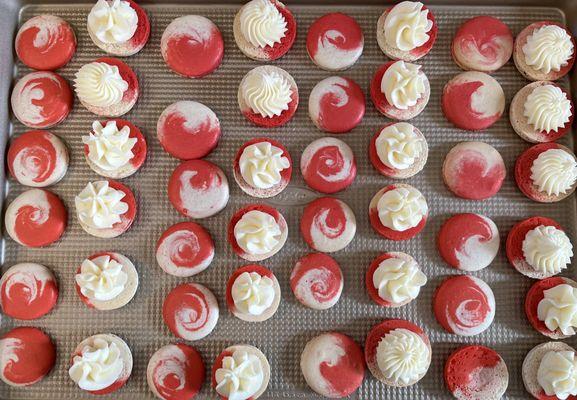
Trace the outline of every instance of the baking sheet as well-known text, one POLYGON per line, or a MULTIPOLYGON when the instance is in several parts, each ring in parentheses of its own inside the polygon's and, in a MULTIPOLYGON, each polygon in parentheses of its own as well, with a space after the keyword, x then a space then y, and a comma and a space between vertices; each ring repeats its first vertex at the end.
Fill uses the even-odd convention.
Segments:
MULTIPOLYGON (((257 346, 267 355, 273 371, 267 392, 260 398, 320 398, 307 387, 299 367, 300 354, 307 341, 321 332, 336 330, 349 335, 362 345, 369 329, 384 318, 405 318, 421 325, 429 335, 433 346, 432 364, 424 380, 406 389, 389 388, 375 380, 368 371, 363 385, 349 398, 428 399, 450 398, 443 385, 442 368, 449 353, 463 343, 480 343, 494 348, 503 356, 511 372, 507 399, 525 399, 529 396, 524 390, 520 373, 523 357, 535 345, 547 339, 530 328, 523 311, 524 296, 532 281, 516 272, 506 261, 504 243, 508 230, 516 221, 536 214, 560 220, 575 245, 575 197, 550 206, 529 201, 516 189, 512 171, 517 155, 530 146, 513 132, 506 115, 486 132, 472 133, 458 130, 445 120, 439 103, 443 85, 460 71, 450 57, 450 40, 462 20, 485 13, 501 18, 516 34, 529 23, 543 19, 564 22, 562 11, 552 8, 486 7, 431 7, 439 24, 439 34, 432 52, 420 61, 431 83, 431 99, 425 111, 411 122, 423 132, 429 142, 429 159, 425 170, 406 181, 424 192, 430 208, 430 218, 424 231, 413 240, 397 243, 380 238, 368 224, 368 203, 375 192, 393 181, 378 174, 366 158, 370 138, 387 120, 374 109, 369 97, 369 83, 373 73, 386 59, 376 44, 375 27, 383 7, 356 7, 291 6, 299 27, 293 50, 274 64, 291 72, 299 87, 300 105, 294 119, 283 128, 261 129, 248 123, 237 109, 237 89, 242 76, 260 63, 248 59, 237 49, 232 33, 232 22, 238 6, 146 5, 152 28, 150 41, 142 52, 125 60, 139 76, 142 92, 134 109, 124 117, 141 128, 150 146, 147 161, 137 174, 122 181, 135 192, 140 211, 130 231, 112 241, 90 237, 80 228, 74 210, 74 196, 90 181, 101 179, 84 162, 80 137, 88 132, 95 117, 77 102, 67 121, 50 130, 64 139, 72 152, 69 173, 52 190, 62 198, 69 210, 69 226, 61 241, 45 249, 25 249, 8 238, 4 244, 4 268, 23 261, 43 263, 54 271, 60 284, 60 298, 54 311, 39 320, 23 322, 2 318, 2 333, 15 325, 37 326, 48 332, 58 346, 58 360, 53 372, 37 385, 22 389, 0 385, 0 398, 37 399, 76 399, 88 397, 68 378, 69 357, 76 345, 88 335, 112 332, 124 338, 131 347, 135 361, 131 379, 114 397, 120 399, 153 398, 146 384, 146 365, 155 350, 165 344, 178 341, 163 324, 160 309, 167 292, 178 283, 193 281, 207 285, 219 299, 221 313, 217 328, 205 339, 190 343, 200 351, 207 366, 207 378, 198 399, 217 397, 210 387, 209 372, 215 357, 228 345, 245 343, 257 346), (308 26, 319 16, 338 9, 357 18, 365 33, 365 51, 355 67, 341 73, 359 82, 367 97, 367 112, 362 124, 341 138, 353 148, 358 160, 358 176, 351 188, 337 195, 354 209, 358 223, 357 236, 346 249, 333 254, 343 270, 345 281, 344 293, 336 306, 324 312, 304 308, 294 297, 289 288, 290 271, 298 259, 310 251, 298 233, 302 207, 318 195, 307 188, 298 170, 299 155, 309 142, 324 136, 310 121, 307 110, 308 95, 315 83, 332 74, 315 67, 306 54, 305 39, 308 26), (207 159, 221 166, 229 178, 232 199, 222 213, 199 222, 213 234, 217 254, 210 268, 191 279, 178 279, 162 272, 155 262, 154 246, 161 233, 171 224, 185 220, 170 205, 165 188, 177 161, 162 150, 156 138, 156 120, 165 107, 176 100, 198 100, 213 109, 220 118, 223 134, 219 146, 207 159), (230 273, 245 262, 234 254, 226 239, 225 229, 234 211, 255 200, 242 192, 232 178, 232 160, 238 148, 248 139, 267 136, 279 140, 287 147, 296 166, 290 186, 281 196, 265 201, 281 210, 289 225, 289 239, 280 253, 261 263, 274 271, 281 285, 282 301, 277 314, 266 322, 253 324, 241 321, 228 313, 224 300, 226 282, 230 273), (492 286, 497 304, 495 323, 481 335, 467 338, 446 334, 433 318, 431 302, 434 290, 444 277, 458 272, 442 263, 435 246, 436 233, 445 219, 456 212, 480 212, 495 220, 501 233, 502 248, 492 266, 473 274, 492 286), (217 23, 225 39, 225 57, 218 71, 201 80, 190 80, 177 76, 167 68, 158 50, 163 29, 176 17, 188 14, 202 14, 217 23), (500 150, 509 171, 499 195, 484 201, 470 201, 454 198, 442 184, 441 167, 444 156, 453 145, 464 140, 483 140, 500 150), (86 308, 74 291, 74 271, 86 256, 101 250, 118 251, 133 260, 140 275, 140 288, 132 301, 120 310, 101 312, 86 308), (373 258, 383 251, 403 251, 415 257, 430 280, 415 301, 399 309, 380 308, 365 293, 364 274, 373 258)), ((21 10, 21 22, 44 12, 61 16, 75 28, 79 48, 72 62, 58 72, 70 81, 78 67, 104 55, 89 39, 84 22, 91 5, 30 5, 21 10)), ((527 83, 510 63, 493 75, 502 85, 509 103, 516 91, 527 83)), ((11 180, 8 184, 8 203, 25 188, 11 180)), ((15 120, 12 133, 17 136, 27 130, 15 120)), ((18 63, 17 78, 29 71, 18 63)), ((572 147, 572 141, 567 138, 560 142, 572 147)))

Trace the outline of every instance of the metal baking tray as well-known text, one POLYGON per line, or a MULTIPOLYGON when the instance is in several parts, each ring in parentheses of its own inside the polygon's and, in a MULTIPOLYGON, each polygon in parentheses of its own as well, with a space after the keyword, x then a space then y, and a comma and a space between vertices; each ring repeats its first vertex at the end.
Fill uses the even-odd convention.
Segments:
MULTIPOLYGON (((67 121, 50 130, 65 140, 71 152, 71 165, 65 179, 50 189, 61 196, 69 210, 69 227, 60 242, 43 249, 25 249, 9 239, 3 240, 2 261, 4 268, 26 260, 47 265, 57 274, 61 296, 54 311, 39 320, 23 322, 2 318, 0 334, 16 325, 40 326, 57 343, 58 357, 55 368, 42 382, 27 388, 13 388, 0 384, 0 399, 78 399, 88 397, 68 377, 69 358, 77 343, 89 335, 112 332, 126 339, 136 360, 128 385, 113 395, 118 399, 152 398, 144 375, 149 358, 158 347, 177 340, 163 324, 160 311, 166 293, 179 282, 196 281, 211 288, 222 306, 218 325, 210 336, 192 343, 201 353, 209 371, 218 352, 231 344, 250 343, 260 348, 269 357, 273 377, 263 398, 320 398, 307 387, 299 367, 300 353, 309 339, 324 331, 341 331, 362 344, 369 329, 384 318, 396 317, 409 319, 424 327, 433 345, 433 362, 424 380, 404 390, 388 387, 374 379, 368 371, 363 385, 349 398, 368 399, 429 399, 450 398, 443 384, 442 370, 447 355, 462 343, 479 343, 495 348, 504 358, 511 372, 507 399, 527 399, 520 372, 525 353, 546 338, 530 328, 523 311, 524 296, 532 281, 516 272, 506 261, 503 241, 514 222, 532 215, 542 215, 560 221, 577 246, 575 196, 556 204, 539 204, 526 199, 514 184, 513 167, 517 155, 530 146, 513 132, 506 115, 490 129, 479 133, 461 132, 445 120, 439 104, 443 84, 460 71, 450 57, 450 42, 457 27, 466 19, 483 13, 499 17, 516 33, 531 22, 546 19, 570 24, 577 29, 577 2, 541 0, 547 7, 531 6, 538 1, 477 1, 477 6, 447 5, 452 3, 429 2, 439 24, 439 34, 432 52, 420 61, 431 83, 431 100, 423 113, 411 121, 425 134, 430 148, 427 168, 406 181, 424 192, 432 214, 424 231, 412 240, 397 243, 380 238, 368 224, 368 204, 375 191, 392 182, 377 173, 366 158, 370 138, 387 120, 374 109, 368 95, 371 75, 386 59, 376 44, 375 25, 385 5, 375 0, 361 5, 347 6, 345 1, 313 4, 305 0, 288 3, 298 22, 297 41, 289 54, 274 63, 291 73, 298 84, 301 102, 294 119, 284 127, 267 130, 250 125, 239 112, 236 97, 239 81, 248 70, 260 64, 243 56, 233 40, 232 23, 239 4, 188 4, 176 1, 143 3, 150 17, 152 29, 150 41, 141 53, 125 59, 138 75, 143 91, 134 109, 125 117, 142 129, 150 147, 145 166, 135 175, 122 181, 135 191, 140 212, 131 230, 113 241, 89 237, 79 226, 74 209, 74 197, 88 181, 100 178, 87 167, 82 155, 81 136, 89 130, 94 117, 77 102, 67 121), (341 138, 352 147, 358 159, 358 175, 352 187, 337 195, 354 209, 359 224, 356 239, 345 249, 333 255, 344 271, 345 287, 339 303, 328 311, 317 311, 301 307, 289 289, 289 274, 297 259, 310 251, 299 234, 299 221, 303 206, 318 195, 306 187, 296 167, 289 188, 278 197, 265 201, 281 210, 289 225, 289 240, 280 253, 262 263, 273 270, 281 283, 282 301, 276 316, 263 323, 246 323, 229 314, 224 303, 225 285, 230 273, 245 262, 235 255, 226 241, 225 229, 234 211, 256 200, 245 195, 232 180, 232 158, 241 144, 250 138, 269 136, 281 141, 289 150, 297 167, 299 155, 310 141, 325 136, 312 123, 307 114, 308 95, 315 83, 331 74, 315 67, 306 54, 305 39, 308 26, 319 16, 338 9, 357 18, 365 33, 365 51, 356 65, 341 74, 358 81, 367 96, 367 112, 362 124, 341 138), (222 167, 230 178, 231 198, 227 208, 216 216, 199 221, 215 238, 217 255, 210 268, 191 279, 179 279, 163 273, 155 263, 154 246, 161 233, 171 224, 184 220, 170 205, 166 192, 168 177, 179 162, 160 149, 155 130, 158 116, 169 103, 184 99, 198 100, 212 108, 220 118, 223 134, 219 147, 207 158, 222 167), (445 333, 432 316, 432 292, 445 276, 459 273, 445 265, 436 251, 435 238, 441 224, 449 215, 459 212, 480 212, 492 218, 500 228, 502 243, 501 251, 491 266, 474 274, 489 283, 495 293, 497 308, 494 324, 481 335, 465 338, 445 333), (169 71, 159 52, 160 35, 172 19, 185 14, 202 14, 217 23, 225 39, 225 57, 216 73, 198 80, 187 80, 169 71), (509 173, 499 195, 484 201, 469 201, 455 198, 443 185, 440 168, 445 154, 457 141, 482 140, 498 148, 506 163, 509 173), (101 312, 89 309, 80 301, 74 290, 74 272, 83 258, 99 250, 114 250, 132 258, 140 275, 140 288, 132 301, 120 310, 101 312), (416 301, 399 309, 380 308, 365 293, 364 274, 374 256, 388 250, 408 252, 417 259, 429 280, 416 301)), ((9 87, 28 70, 13 59, 13 38, 18 25, 36 14, 47 13, 63 16, 75 29, 79 49, 71 62, 58 72, 70 81, 78 67, 104 55, 89 39, 84 22, 91 3, 79 4, 4 0, 0 2, 0 77, 0 143, 2 156, 8 135, 19 135, 27 129, 8 114, 9 87)), ((527 83, 510 62, 493 76, 502 84, 509 103, 515 93, 527 83)), ((8 202, 25 188, 8 178, 5 186, 8 202)), ((199 399, 216 398, 208 374, 199 399)), ((573 148, 571 135, 560 142, 573 148)))

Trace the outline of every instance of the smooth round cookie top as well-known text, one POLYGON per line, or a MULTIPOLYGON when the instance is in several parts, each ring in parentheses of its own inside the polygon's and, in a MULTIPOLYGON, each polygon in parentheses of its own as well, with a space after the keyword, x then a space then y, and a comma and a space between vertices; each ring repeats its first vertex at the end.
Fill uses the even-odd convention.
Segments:
POLYGON ((365 371, 365 365, 363 352, 360 346, 348 336, 335 332, 322 334, 310 340, 306 345, 301 355, 300 365, 307 384, 317 393, 328 398, 341 398, 346 397, 355 391, 363 382, 365 371))
POLYGON ((17 56, 24 64, 33 69, 40 70, 55 70, 67 64, 73 56, 76 50, 76 38, 73 30, 69 24, 61 18, 53 15, 38 15, 26 21, 20 28, 16 36, 15 43, 15 48, 17 56))
POLYGON ((315 64, 324 69, 332 71, 336 71, 346 69, 353 65, 362 54, 364 42, 364 36, 361 28, 354 18, 342 13, 329 13, 317 19, 309 28, 307 35, 306 42, 307 52, 315 64))
POLYGON ((290 277, 290 283, 291 289, 296 298, 304 305, 313 309, 323 310, 334 306, 338 301, 341 295, 344 284, 344 278, 340 266, 333 258, 325 254, 319 253, 311 253, 299 259, 292 271, 290 277))

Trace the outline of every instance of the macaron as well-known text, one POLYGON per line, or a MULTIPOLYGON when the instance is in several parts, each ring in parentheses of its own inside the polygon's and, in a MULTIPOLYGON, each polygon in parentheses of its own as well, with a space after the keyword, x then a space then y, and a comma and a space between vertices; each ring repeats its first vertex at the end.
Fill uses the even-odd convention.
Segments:
POLYGON ((430 86, 428 78, 422 70, 420 65, 410 63, 402 61, 390 61, 381 66, 373 76, 370 86, 370 93, 372 101, 376 109, 388 118, 395 120, 408 120, 413 118, 420 114, 425 108, 428 103, 430 96, 430 86))
POLYGON ((441 227, 437 236, 437 247, 440 255, 447 264, 456 269, 469 272, 474 271, 478 271, 489 266, 493 261, 498 253, 500 245, 500 237, 498 229, 495 223, 489 218, 483 215, 472 213, 462 213, 453 215, 445 221, 441 227))
POLYGON ((389 178, 402 179, 408 178, 417 174, 424 168, 428 158, 428 146, 427 141, 421 131, 411 124, 406 122, 394 122, 386 125, 377 132, 373 137, 370 143, 369 150, 369 159, 376 170, 381 174, 389 178))
MULTIPOLYGON (((258 126, 268 128, 278 127, 287 123, 294 115, 298 106, 299 100, 298 88, 294 79, 288 72, 278 67, 270 65, 263 65, 255 68, 248 72, 243 78, 240 83, 238 93, 238 102, 240 110, 247 120, 258 126)), ((273 0, 250 0, 253 1, 268 2, 273 0)))
POLYGON ((357 228, 356 218, 352 209, 344 202, 338 199, 330 197, 320 197, 308 204, 304 209, 300 224, 301 234, 305 241, 312 249, 322 252, 335 252, 344 249, 354 239, 357 228))
POLYGON ((443 163, 442 172, 444 182, 447 187, 452 193, 458 197, 471 200, 483 200, 492 197, 497 194, 501 187, 506 176, 506 169, 504 161, 499 152, 491 146, 482 142, 461 142, 453 147, 447 154, 443 163))
POLYGON ((526 316, 533 328, 543 335, 555 340, 565 339, 575 335, 577 326, 577 317, 573 311, 577 305, 577 282, 565 277, 550 277, 535 282, 527 293, 524 305, 526 316))
POLYGON ((377 41, 381 49, 386 56, 394 60, 414 61, 419 59, 429 53, 433 46, 437 35, 437 24, 432 12, 422 2, 408 1, 403 1, 384 11, 377 23, 377 41))
POLYGON ((420 327, 409 321, 401 319, 387 319, 372 328, 367 336, 364 348, 365 360, 372 375, 381 382, 389 386, 398 387, 405 387, 413 385, 423 378, 428 371, 431 361, 432 350, 428 336, 420 327))
POLYGON ((365 112, 365 97, 361 88, 356 82, 349 78, 338 76, 331 76, 320 81, 313 88, 309 96, 308 109, 309 116, 315 125, 321 130, 330 133, 340 134, 348 132, 355 128, 363 119, 365 112))
POLYGON ((458 29, 453 38, 451 49, 451 53, 454 61, 461 69, 468 70, 479 71, 489 73, 496 71, 505 65, 511 57, 513 52, 514 39, 511 31, 508 26, 499 19, 491 16, 482 15, 466 20, 458 29))
POLYGON ((489 328, 494 319, 496 306, 493 291, 483 280, 473 276, 461 275, 447 278, 436 289, 433 300, 433 309, 435 317, 440 325, 448 332, 461 336, 471 336, 480 334, 489 328))
POLYGON ((51 192, 41 189, 31 189, 22 193, 18 196, 8 205, 5 215, 5 225, 7 233, 13 240, 22 245, 28 247, 43 247, 58 241, 66 229, 68 216, 66 208, 59 197, 51 192))
POLYGON ((57 183, 64 177, 68 169, 69 161, 69 157, 67 148, 64 142, 57 136, 47 131, 41 131, 33 130, 25 133, 12 140, 8 149, 7 158, 8 168, 12 176, 22 185, 34 187, 46 187, 57 183))
POLYGON ((201 103, 194 101, 179 101, 168 106, 161 114, 157 123, 157 137, 164 150, 173 156, 182 160, 196 159, 204 157, 214 150, 218 144, 221 134, 220 121, 214 112, 208 107, 201 103))
POLYGON ((444 86, 442 95, 441 104, 443 112, 448 121, 460 129, 475 131, 484 130, 490 127, 500 119, 505 109, 505 94, 499 82, 486 73, 474 71, 467 71, 459 74, 454 77, 444 86))
POLYGON ((281 297, 281 291, 279 283, 272 271, 260 265, 254 264, 250 264, 239 268, 233 272, 228 281, 226 288, 226 303, 229 310, 234 316, 244 321, 251 322, 262 322, 272 317, 276 312, 280 303, 281 297))
POLYGON ((517 134, 523 139, 529 142, 536 143, 553 142, 566 135, 570 130, 574 116, 574 106, 570 95, 562 88, 554 83, 546 81, 537 81, 527 85, 516 93, 511 103, 509 113, 511 125, 517 134))
POLYGON ((156 259, 158 264, 163 271, 171 275, 179 277, 191 277, 203 271, 211 265, 215 254, 215 246, 212 238, 209 232, 200 225, 193 222, 182 222, 173 225, 166 230, 159 239, 156 246, 156 259))
POLYGON ((244 207, 236 212, 233 216, 228 226, 228 239, 234 252, 240 257, 250 262, 261 261, 271 257, 281 250, 286 242, 288 235, 288 228, 286 220, 281 213, 274 208, 263 204, 253 204, 244 207))
POLYGON ((218 27, 208 18, 198 15, 187 15, 176 18, 167 26, 162 35, 160 44, 161 54, 168 67, 178 74, 188 78, 199 78, 209 74, 218 68, 221 63, 224 52, 224 44, 222 35, 218 27))
POLYGON ((444 368, 444 379, 447 388, 454 398, 461 400, 484 400, 499 399, 504 395, 509 383, 509 374, 507 366, 501 356, 494 349, 479 345, 469 345, 460 347, 456 350, 447 358, 444 368))
POLYGON ((98 334, 89 337, 80 342, 73 353, 68 373, 70 377, 77 385, 81 389, 93 395, 103 395, 115 392, 125 385, 132 372, 133 364, 133 357, 130 349, 126 342, 121 338, 113 334, 98 334), (103 374, 104 369, 107 373, 103 374))
POLYGON ((55 346, 50 337, 38 328, 30 327, 17 327, 4 334, 0 339, 0 378, 5 383, 13 387, 23 387, 35 384, 41 380, 53 369, 56 359, 56 351, 55 346))
POLYGON ((302 153, 300 163, 301 172, 307 185, 316 191, 327 194, 335 193, 345 189, 351 185, 356 177, 357 169, 355 157, 351 148, 344 141, 331 137, 325 137, 314 141, 307 146, 302 153))
POLYGON ((12 110, 17 119, 24 125, 30 128, 37 129, 46 129, 59 124, 66 118, 72 109, 73 105, 73 96, 72 91, 67 81, 59 75, 52 72, 45 71, 41 72, 33 72, 29 73, 20 79, 14 86, 11 97, 11 104, 12 110))
POLYGON ((577 355, 574 349, 566 343, 558 341, 550 341, 538 345, 531 349, 525 357, 522 366, 522 377, 525 388, 530 395, 539 400, 543 400, 568 399, 573 400, 576 396, 575 384, 571 377, 574 369, 574 365, 577 361, 577 355))
POLYGON ((372 199, 369 206, 369 216, 370 222, 374 230, 380 235, 387 239, 397 241, 407 240, 412 238, 418 234, 424 227, 428 218, 429 210, 426 199, 419 190, 408 184, 396 184, 384 187, 375 194, 372 199))
POLYGON ((12 318, 23 320, 30 320, 39 318, 50 312, 56 304, 59 293, 57 280, 51 271, 46 267, 40 264, 32 263, 20 263, 14 265, 7 269, 0 280, 0 306, 4 314, 12 318))
POLYGON ((102 122, 98 121, 94 121, 92 125, 92 129, 87 136, 81 137, 84 144, 84 156, 87 163, 92 170, 101 176, 114 179, 121 179, 132 175, 137 172, 144 163, 147 155, 147 144, 145 138, 140 129, 128 121, 121 119, 115 119, 102 122))
POLYGON ((86 233, 99 238, 114 238, 126 232, 131 226, 136 218, 137 210, 137 204, 134 195, 130 189, 126 186, 117 181, 112 180, 89 182, 75 198, 75 203, 78 221, 86 233))
POLYGON ((273 61, 285 55, 291 48, 295 40, 297 32, 297 25, 296 20, 290 10, 282 2, 275 0, 250 0, 240 8, 234 19, 233 27, 234 37, 238 47, 247 57, 257 61, 273 61))
POLYGON ((421 270, 418 264, 414 258, 407 254, 402 252, 388 252, 380 255, 373 260, 366 273, 365 278, 366 289, 370 297, 379 305, 387 307, 400 307, 416 299, 420 292, 420 290, 427 282, 427 277, 421 270))
POLYGON ((119 117, 129 112, 135 104, 139 96, 140 90, 138 79, 133 70, 124 62, 116 58, 104 57, 83 65, 76 73, 74 83, 76 94, 81 104, 90 112, 97 115, 107 117, 119 117))
POLYGON ((238 151, 233 162, 233 171, 235 180, 241 189, 250 196, 258 198, 268 198, 276 196, 284 190, 289 184, 292 174, 292 159, 287 149, 280 143, 272 139, 266 138, 257 138, 244 143, 238 151))
POLYGON ((68 23, 63 19, 57 16, 51 15, 38 15, 27 20, 19 29, 15 40, 15 48, 18 58, 27 66, 35 70, 48 71, 55 70, 62 67, 68 63, 76 52, 77 43, 74 31, 68 23))
POLYGON ((331 257, 325 254, 319 253, 311 253, 299 259, 292 271, 290 277, 290 286, 293 293, 299 302, 305 306, 317 310, 325 310, 331 308, 337 303, 341 296, 344 284, 344 278, 339 264, 331 257))
POLYGON ((328 332, 315 337, 308 341, 302 352, 300 360, 301 371, 309 387, 319 395, 330 398, 341 398, 346 397, 355 392, 363 382, 365 374, 365 365, 363 352, 360 346, 348 336, 337 332, 328 332))
POLYGON ((354 18, 343 13, 337 12, 324 15, 313 22, 309 28, 306 39, 306 46, 308 54, 311 59, 316 65, 322 69, 330 71, 338 71, 347 69, 354 65, 361 55, 363 51, 364 43, 364 36, 361 28, 354 18))
POLYGON ((541 143, 533 146, 524 151, 517 159, 515 165, 515 180, 518 187, 524 195, 534 201, 546 203, 558 202, 573 194, 577 186, 577 157, 568 147, 555 143, 541 143))
POLYGON ((168 197, 173 206, 178 212, 187 217, 199 219, 209 217, 218 213, 226 207, 229 199, 229 190, 228 181, 223 171, 217 166, 209 161, 201 160, 190 160, 182 163, 176 168, 169 179, 168 190, 168 197))
POLYGON ((219 308, 217 300, 213 293, 209 289, 202 285, 195 283, 185 283, 177 286, 170 291, 163 303, 162 308, 162 316, 165 323, 169 329, 175 336, 188 341, 200 340, 210 334, 216 326, 219 316, 219 308))
POLYGON ((567 267, 573 254, 573 247, 569 238, 557 222, 549 218, 534 216, 521 221, 512 227, 508 235, 506 245, 506 253, 510 264, 520 273, 534 279, 542 279, 550 277, 559 273, 567 267))
POLYGON ((114 310, 120 308, 129 303, 136 293, 139 283, 139 275, 132 261, 127 257, 121 254, 114 252, 101 252, 92 255, 83 260, 75 275, 75 289, 82 302, 89 307, 99 310, 114 310))
POLYGON ((145 10, 132 0, 110 1, 99 0, 93 7, 87 17, 87 29, 92 42, 99 48, 109 54, 121 57, 125 57, 133 55, 137 53, 145 46, 149 39, 151 30, 149 18, 145 10))
POLYGON ((570 31, 563 25, 556 22, 546 21, 540 21, 530 24, 525 28, 516 36, 513 57, 516 66, 520 73, 526 78, 533 81, 553 81, 561 78, 567 74, 571 69, 575 60, 575 41, 570 31))
POLYGON ((175 400, 186 399, 191 400, 198 394, 202 387, 205 377, 205 365, 199 352, 194 347, 181 343, 176 344, 168 344, 158 349, 151 357, 148 363, 146 374, 148 386, 155 396, 162 400, 175 400))

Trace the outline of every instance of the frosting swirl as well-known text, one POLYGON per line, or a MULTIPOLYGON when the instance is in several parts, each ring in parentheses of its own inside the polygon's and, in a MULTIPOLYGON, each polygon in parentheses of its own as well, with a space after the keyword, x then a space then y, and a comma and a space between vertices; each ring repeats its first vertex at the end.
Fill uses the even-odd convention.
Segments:
POLYGON ((427 279, 423 272, 419 269, 415 262, 409 261, 394 257, 383 260, 373 274, 373 285, 378 291, 379 297, 386 301, 396 304, 398 304, 415 299, 418 295, 420 291, 420 287, 426 285, 427 279))
POLYGON ((229 356, 223 358, 221 367, 217 369, 215 373, 216 391, 225 398, 232 400, 246 400, 250 398, 259 391, 264 381, 264 376, 262 364, 260 360, 257 356, 242 350, 236 350, 229 356))
POLYGON ((417 334, 407 329, 393 329, 383 337, 379 343, 376 350, 376 358, 379 369, 384 376, 389 380, 407 385, 420 378, 427 371, 429 362, 430 350, 421 337, 417 334))
POLYGON ((273 216, 264 212, 256 210, 252 210, 244 214, 234 227, 234 236, 238 244, 245 253, 252 255, 260 255, 267 254, 274 250, 279 243, 282 232, 277 222, 273 216))
POLYGON ((433 22, 427 18, 429 11, 423 9, 424 5, 420 2, 404 1, 392 7, 385 18, 384 27, 385 40, 388 46, 403 51, 410 51, 425 44, 430 38, 429 33, 433 26, 433 22))
POLYGON ((91 259, 85 259, 81 265, 80 272, 76 274, 75 280, 80 289, 82 295, 90 300, 107 301, 114 299, 124 291, 129 276, 123 270, 123 265, 110 257, 110 255, 104 255, 91 259))
POLYGON ((97 107, 110 107, 120 103, 126 90, 128 90, 129 85, 122 77, 117 66, 108 64, 103 62, 92 62, 82 66, 76 74, 75 85, 75 90, 81 102, 97 107))
POLYGON ((531 168, 531 177, 533 184, 537 186, 539 191, 547 193, 548 196, 563 194, 570 190, 577 180, 577 163, 574 157, 566 151, 562 149, 549 149, 539 154, 537 158, 533 161, 531 168))
POLYGON ((267 46, 274 46, 275 43, 280 43, 282 38, 284 38, 287 30, 287 23, 284 16, 280 12, 272 1, 268 0, 252 0, 243 6, 240 16, 240 29, 245 39, 253 45, 253 46, 263 48, 267 46))
POLYGON ((88 146, 88 159, 100 168, 107 171, 115 171, 127 165, 134 156, 132 150, 138 139, 130 137, 130 128, 127 124, 119 130, 115 120, 107 122, 104 128, 99 121, 94 121, 92 125, 93 131, 87 136, 82 136, 82 142, 88 146))
POLYGON ((287 157, 283 156, 283 150, 273 145, 270 142, 264 141, 247 146, 243 151, 240 157, 239 162, 240 171, 243 179, 252 187, 262 189, 269 189, 280 183, 282 179, 281 172, 290 167, 290 163, 287 157))
POLYGON ((532 34, 528 36, 526 44, 522 48, 526 64, 543 73, 547 74, 553 71, 560 71, 561 68, 567 65, 573 53, 574 47, 570 37, 564 29, 556 25, 546 25, 534 30, 532 34))
POLYGON ((547 396, 555 396, 559 399, 567 399, 568 397, 577 395, 577 360, 573 351, 549 351, 542 359, 537 372, 537 381, 547 396))
POLYGON ((125 197, 125 193, 110 187, 108 181, 99 181, 95 182, 89 182, 85 188, 75 198, 75 204, 79 220, 88 227, 96 229, 105 229, 112 228, 113 225, 121 221, 121 216, 128 211, 128 205, 121 200, 125 197))
POLYGON ((262 315, 273 303, 275 297, 274 284, 273 280, 266 276, 262 276, 256 272, 242 272, 235 280, 232 286, 231 291, 232 296, 235 307, 242 313, 257 316, 262 315))
POLYGON ((426 90, 425 81, 425 75, 420 70, 422 66, 402 61, 397 61, 390 65, 383 75, 381 82, 381 91, 385 96, 388 103, 398 109, 405 110, 417 104, 418 100, 422 97, 426 90))
POLYGON ((116 343, 107 341, 103 337, 99 336, 94 339, 91 344, 86 344, 82 349, 80 355, 73 356, 73 364, 69 370, 69 374, 72 380, 77 383, 80 388, 85 390, 94 391, 105 389, 117 381, 121 375, 124 365, 121 353, 116 343))
POLYGON ((571 115, 571 103, 565 92, 555 85, 549 84, 537 87, 528 95, 524 105, 524 115, 527 119, 528 123, 533 126, 536 131, 548 133, 552 131, 557 132, 559 128, 563 128, 570 119, 571 115))
POLYGON ((386 126, 380 133, 375 142, 377 154, 381 162, 390 168, 398 170, 404 170, 410 168, 422 154, 424 149, 423 139, 416 133, 413 125, 405 122, 400 122, 386 126))
POLYGON ((377 204, 378 215, 381 223, 386 227, 395 231, 404 231, 416 227, 428 213, 428 205, 423 195, 416 189, 412 187, 400 187, 387 191, 382 195, 377 204))
POLYGON ((565 335, 573 335, 577 326, 577 288, 567 284, 560 284, 544 291, 544 297, 539 303, 537 309, 537 313, 539 320, 543 321, 549 330, 554 331, 558 329, 565 335))
POLYGON ((92 34, 102 42, 110 44, 117 44, 126 42, 134 36, 138 26, 138 16, 136 12, 127 1, 115 0, 110 1, 102 0, 98 0, 91 10, 88 16, 87 21, 88 28, 92 34))
POLYGON ((275 116, 280 116, 282 112, 289 109, 289 105, 292 100, 292 90, 289 81, 277 71, 259 68, 252 71, 246 76, 242 83, 241 92, 245 102, 253 112, 259 114, 263 117, 271 118, 275 116))
POLYGON ((570 262, 571 257, 573 256, 572 245, 568 237, 563 231, 551 226, 541 225, 527 232, 522 244, 523 255, 528 264, 535 270, 549 275, 558 273, 565 269, 570 262))

